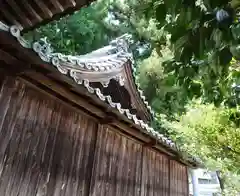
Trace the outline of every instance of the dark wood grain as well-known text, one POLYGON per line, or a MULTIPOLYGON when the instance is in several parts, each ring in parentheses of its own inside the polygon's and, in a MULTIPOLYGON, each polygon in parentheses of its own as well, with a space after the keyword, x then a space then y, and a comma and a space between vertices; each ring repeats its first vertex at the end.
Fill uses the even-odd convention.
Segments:
POLYGON ((95 159, 91 187, 90 192, 90 196, 127 196, 140 196, 141 178, 141 169, 142 153, 142 149, 141 145, 115 132, 114 130, 104 126, 102 126, 98 133, 98 137, 95 155, 95 159))
POLYGON ((188 196, 188 182, 187 167, 177 162, 178 161, 171 160, 170 163, 170 196, 188 196))
POLYGON ((48 195, 52 196, 67 195, 71 196, 80 195, 84 196, 88 194, 93 160, 92 153, 95 147, 97 124, 93 121, 71 110, 57 101, 44 96, 40 93, 26 86, 18 81, 8 78, 2 86, 0 97, 0 188, 0 196, 18 196, 48 195))
POLYGON ((164 155, 152 150, 148 148, 144 148, 143 153, 143 161, 142 182, 142 192, 141 196, 170 196, 168 195, 169 185, 169 169, 168 165, 169 163, 168 158, 164 155))

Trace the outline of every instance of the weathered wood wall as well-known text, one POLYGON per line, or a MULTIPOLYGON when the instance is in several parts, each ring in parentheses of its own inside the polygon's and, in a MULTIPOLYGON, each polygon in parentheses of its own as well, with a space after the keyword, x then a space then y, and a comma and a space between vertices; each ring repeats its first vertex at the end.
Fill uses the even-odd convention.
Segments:
POLYGON ((119 131, 107 126, 99 125, 97 121, 76 111, 62 102, 50 96, 24 84, 20 81, 9 77, 2 78, 0 84, 1 85, 0 94, 0 196, 7 196, 92 196, 188 196, 187 168, 179 163, 162 154, 144 146, 140 143, 119 133, 119 131))
POLYGON ((170 196, 182 196, 189 195, 188 190, 188 186, 185 185, 188 184, 188 178, 187 171, 186 167, 181 164, 178 163, 178 162, 171 160, 170 163, 170 196))
POLYGON ((154 151, 149 149, 144 149, 143 152, 143 172, 144 170, 142 177, 142 196, 169 196, 169 181, 170 183, 169 174, 169 159, 165 156, 154 151))
POLYGON ((95 157, 96 157, 94 164, 93 175, 91 187, 91 196, 104 196, 108 195, 121 196, 134 196, 140 195, 141 183, 141 171, 142 149, 141 145, 127 138, 122 136, 118 133, 110 128, 106 128, 102 127, 98 134, 98 139, 96 147, 95 157))

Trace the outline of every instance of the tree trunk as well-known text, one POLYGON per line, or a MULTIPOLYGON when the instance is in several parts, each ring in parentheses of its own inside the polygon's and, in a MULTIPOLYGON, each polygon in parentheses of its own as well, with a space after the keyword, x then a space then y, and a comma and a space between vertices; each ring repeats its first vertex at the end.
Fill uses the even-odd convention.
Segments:
POLYGON ((222 193, 223 192, 225 188, 225 180, 223 176, 221 171, 216 171, 216 172, 219 182, 222 193))

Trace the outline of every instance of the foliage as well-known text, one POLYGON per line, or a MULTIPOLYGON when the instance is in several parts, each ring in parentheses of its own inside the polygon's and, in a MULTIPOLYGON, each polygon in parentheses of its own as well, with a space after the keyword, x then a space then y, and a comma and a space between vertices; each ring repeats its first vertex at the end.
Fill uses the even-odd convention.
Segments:
POLYGON ((179 142, 181 144, 181 148, 189 153, 198 157, 202 160, 207 168, 217 171, 221 171, 224 184, 228 191, 234 189, 238 188, 238 192, 240 187, 239 177, 235 175, 240 175, 240 131, 240 127, 235 123, 239 113, 234 109, 229 109, 222 107, 217 108, 211 104, 206 105, 196 102, 196 103, 189 105, 186 114, 179 117, 177 121, 167 121, 162 118, 161 121, 164 122, 164 126, 171 130, 171 134, 174 140, 179 142))
POLYGON ((226 24, 217 20, 216 15, 217 11, 221 8, 233 11, 228 5, 228 1, 189 1, 188 3, 181 5, 179 1, 174 1, 175 5, 169 5, 165 2, 163 5, 166 10, 166 16, 171 16, 169 20, 163 24, 164 26, 164 30, 171 34, 171 48, 174 53, 174 58, 164 64, 169 72, 174 72, 179 82, 185 89, 189 89, 189 96, 191 99, 193 94, 197 96, 203 95, 205 100, 205 101, 212 102, 218 106, 230 96, 229 79, 229 68, 233 56, 231 49, 238 41, 232 32, 236 25, 231 22, 226 24))
POLYGON ((229 172, 226 176, 226 179, 228 180, 225 181, 227 189, 226 187, 226 190, 223 191, 225 196, 233 195, 233 196, 237 195, 236 196, 239 194, 240 190, 240 179, 239 175, 234 174, 230 173, 229 172))
POLYGON ((106 7, 105 2, 101 1, 101 2, 88 7, 84 8, 70 16, 64 17, 57 21, 54 21, 33 31, 25 35, 28 39, 37 40, 43 37, 47 37, 52 46, 56 51, 61 52, 67 54, 84 54, 92 51, 101 47, 109 42, 112 38, 117 36, 118 32, 110 31, 106 26, 102 25, 102 20, 106 15, 106 7))
POLYGON ((238 15, 238 8, 239 2, 223 0, 219 1, 209 0, 155 0, 146 0, 141 2, 137 1, 126 2, 125 6, 123 6, 122 11, 128 18, 132 26, 140 36, 151 43, 158 53, 160 53, 161 45, 166 44, 168 40, 167 36, 170 35, 170 45, 166 45, 173 53, 172 58, 164 62, 164 72, 171 74, 175 74, 176 80, 175 84, 183 87, 186 91, 189 99, 202 96, 206 102, 212 102, 218 106, 223 102, 227 102, 231 95, 231 62, 233 56, 238 60, 240 56, 239 43, 239 35, 240 26, 237 19, 238 15))
POLYGON ((129 5, 125 4, 121 1, 101 0, 93 3, 88 7, 76 12, 72 15, 64 17, 57 21, 54 21, 50 23, 24 35, 29 40, 35 41, 43 37, 47 37, 55 51, 61 52, 67 54, 74 54, 76 55, 88 53, 101 47, 109 43, 109 41, 125 33, 132 34, 136 42, 132 48, 134 56, 138 59, 142 59, 148 57, 151 52, 151 45, 149 40, 147 40, 145 34, 149 36, 157 35, 157 33, 153 27, 154 23, 140 19, 138 20, 128 17, 129 5))
POLYGON ((185 109, 184 107, 188 100, 186 95, 185 90, 178 85, 176 85, 176 77, 172 74, 164 74, 164 68, 162 64, 164 60, 168 59, 172 57, 171 51, 167 48, 163 48, 161 52, 163 53, 161 59, 154 49, 150 57, 140 62, 138 66, 138 72, 139 70, 138 78, 139 82, 145 93, 151 106, 154 108, 155 112, 164 114, 171 118, 175 114, 181 114, 185 109))
POLYGON ((226 169, 230 170, 232 169, 240 171, 240 144, 239 146, 240 138, 240 128, 236 126, 232 119, 236 114, 235 110, 223 108, 216 108, 212 105, 205 105, 197 104, 189 108, 187 113, 181 117, 179 122, 171 122, 172 126, 175 127, 180 136, 184 138, 184 142, 183 146, 190 148, 194 151, 194 154, 196 154, 200 157, 210 157, 213 159, 217 160, 220 158, 225 164, 226 169))

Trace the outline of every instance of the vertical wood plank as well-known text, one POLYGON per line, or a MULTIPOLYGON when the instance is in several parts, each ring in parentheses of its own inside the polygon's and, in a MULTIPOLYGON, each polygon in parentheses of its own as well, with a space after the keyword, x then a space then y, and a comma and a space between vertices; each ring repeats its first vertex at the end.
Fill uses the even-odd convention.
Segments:
POLYGON ((140 196, 141 178, 142 146, 134 141, 127 138, 121 135, 114 130, 107 127, 102 127, 98 134, 96 148, 93 175, 91 183, 90 196, 123 196, 140 196))
POLYGON ((17 81, 12 78, 8 77, 5 81, 1 91, 1 99, 4 99, 1 103, 1 123, 0 130, 1 128, 0 135, 0 165, 1 169, 0 178, 0 187, 4 187, 0 191, 0 195, 9 195, 12 190, 12 185, 14 181, 15 175, 11 176, 7 174, 13 170, 12 165, 9 163, 14 161, 17 162, 14 158, 15 152, 12 153, 12 148, 17 148, 18 143, 19 139, 18 136, 15 144, 14 142, 14 146, 9 146, 12 142, 12 136, 15 135, 14 128, 16 125, 17 118, 20 114, 20 111, 22 107, 22 102, 24 91, 21 84, 17 81), (3 166, 6 165, 6 167, 3 166))
POLYGON ((148 148, 144 148, 143 153, 143 160, 142 181, 142 187, 141 196, 168 196, 169 186, 169 171, 168 158, 164 155, 152 150, 148 148))
POLYGON ((170 163, 170 171, 171 175, 170 186, 170 195, 173 196, 188 196, 188 190, 189 188, 187 171, 187 167, 177 162, 178 161, 171 160, 170 163))

